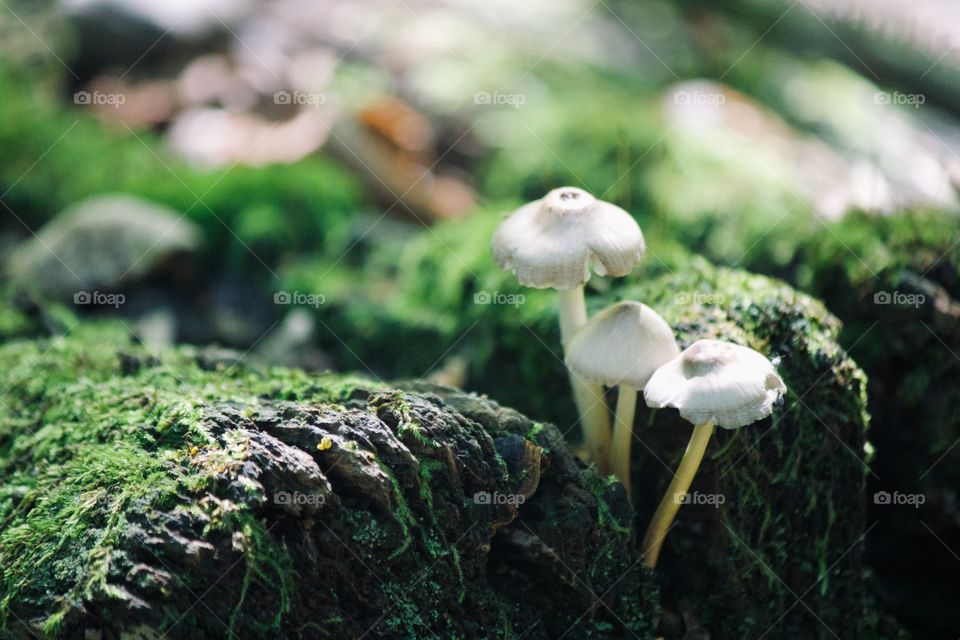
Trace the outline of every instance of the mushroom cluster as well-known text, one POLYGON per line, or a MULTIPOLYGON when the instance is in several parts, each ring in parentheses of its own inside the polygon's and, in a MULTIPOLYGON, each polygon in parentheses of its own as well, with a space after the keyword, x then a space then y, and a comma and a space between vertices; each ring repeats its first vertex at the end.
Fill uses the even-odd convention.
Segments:
POLYGON ((523 286, 557 289, 561 338, 575 403, 583 429, 588 460, 604 475, 612 471, 630 496, 630 456, 637 397, 641 390, 649 408, 674 408, 695 427, 681 462, 649 525, 643 540, 646 566, 654 569, 666 534, 685 499, 715 427, 737 429, 769 416, 786 389, 772 362, 748 347, 715 340, 699 340, 681 353, 669 324, 648 306, 634 301, 621 301, 588 319, 584 289, 593 269, 598 275, 627 276, 643 258, 646 243, 638 223, 624 209, 597 199, 582 189, 564 186, 516 210, 500 225, 493 238, 493 253, 499 267, 512 271, 523 286), (617 387, 613 434, 604 387, 617 387))

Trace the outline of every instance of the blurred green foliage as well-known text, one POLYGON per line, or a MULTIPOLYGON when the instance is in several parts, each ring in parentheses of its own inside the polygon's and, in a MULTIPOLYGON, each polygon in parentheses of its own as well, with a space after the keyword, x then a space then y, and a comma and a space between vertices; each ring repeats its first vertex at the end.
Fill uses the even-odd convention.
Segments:
POLYGON ((256 168, 236 166, 211 172, 190 167, 167 152, 152 133, 108 129, 87 114, 61 106, 62 99, 45 84, 33 82, 27 72, 0 66, 0 148, 6 150, 0 169, 0 191, 7 206, 25 223, 36 227, 70 204, 94 194, 124 192, 170 206, 203 226, 212 253, 222 260, 226 252, 232 269, 260 268, 258 260, 273 264, 285 254, 319 251, 330 229, 348 219, 361 205, 359 182, 345 170, 322 158, 310 158, 296 163, 256 168))

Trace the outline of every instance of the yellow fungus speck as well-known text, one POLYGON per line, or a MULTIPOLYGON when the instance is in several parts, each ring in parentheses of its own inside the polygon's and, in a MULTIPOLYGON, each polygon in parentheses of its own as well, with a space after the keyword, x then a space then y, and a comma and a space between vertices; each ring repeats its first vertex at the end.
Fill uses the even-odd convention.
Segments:
POLYGON ((323 437, 317 446, 317 450, 324 451, 330 449, 333 445, 332 440, 328 437, 323 437))

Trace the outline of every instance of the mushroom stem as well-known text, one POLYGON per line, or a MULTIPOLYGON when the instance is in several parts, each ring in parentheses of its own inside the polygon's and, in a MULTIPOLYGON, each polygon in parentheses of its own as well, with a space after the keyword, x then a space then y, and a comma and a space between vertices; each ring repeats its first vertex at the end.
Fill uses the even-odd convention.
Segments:
POLYGON ((702 460, 714 429, 713 421, 709 419, 706 423, 695 426, 688 445, 678 468, 670 484, 653 517, 644 537, 643 546, 645 556, 644 563, 649 568, 654 569, 665 538, 684 499, 702 460))
POLYGON ((561 339, 565 349, 574 334, 587 323, 588 317, 586 307, 584 289, 582 285, 571 289, 561 289, 557 291, 559 302, 559 315, 561 339))
POLYGON ((625 488, 629 499, 633 491, 630 478, 630 454, 638 389, 621 383, 618 387, 618 397, 615 417, 612 447, 611 466, 613 471, 625 488))
MULTIPOLYGON (((581 422, 589 455, 602 474, 607 474, 610 445, 610 421, 602 386, 587 381, 570 371, 569 376, 575 402, 581 422)), ((561 341, 565 350, 574 334, 587 323, 587 314, 583 285, 574 288, 558 290, 561 341)))

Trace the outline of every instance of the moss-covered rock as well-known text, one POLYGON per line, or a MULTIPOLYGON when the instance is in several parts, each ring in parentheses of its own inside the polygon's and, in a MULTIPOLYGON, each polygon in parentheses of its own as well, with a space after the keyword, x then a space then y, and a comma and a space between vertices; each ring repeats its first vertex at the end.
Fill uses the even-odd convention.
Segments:
POLYGON ((30 240, 12 254, 7 266, 12 278, 18 287, 42 297, 57 298, 69 303, 77 292, 95 291, 99 288, 115 289, 125 284, 139 280, 199 252, 201 240, 198 230, 175 211, 122 195, 109 195, 90 199, 77 204, 46 225, 30 240))
POLYGON ((121 325, 79 324, 69 335, 50 339, 12 340, 0 347, 0 625, 17 637, 108 637, 393 638, 594 638, 651 637, 658 618, 658 591, 631 543, 631 510, 621 489, 586 470, 572 455, 557 430, 484 399, 446 388, 415 385, 406 390, 371 382, 278 369, 260 370, 243 365, 232 352, 183 349, 154 356, 130 341, 121 325))

